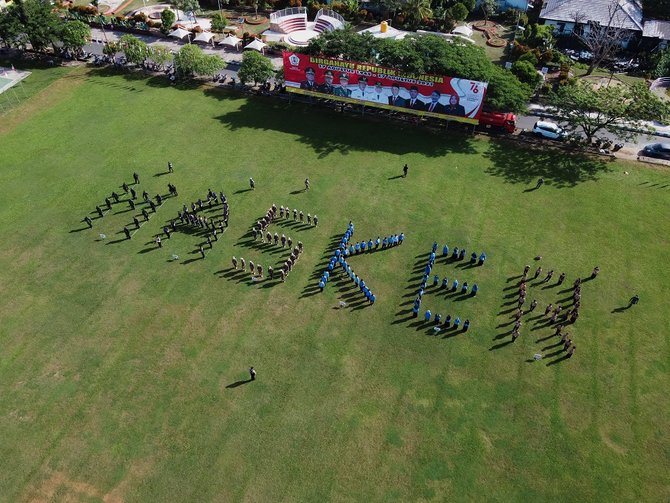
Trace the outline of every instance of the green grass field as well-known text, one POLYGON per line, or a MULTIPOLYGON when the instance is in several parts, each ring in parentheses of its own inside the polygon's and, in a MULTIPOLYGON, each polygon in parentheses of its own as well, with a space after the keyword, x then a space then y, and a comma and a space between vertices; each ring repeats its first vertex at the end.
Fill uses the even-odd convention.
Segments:
MULTIPOLYGON (((668 172, 637 165, 572 158, 562 152, 521 150, 507 144, 341 116, 327 110, 200 89, 178 89, 163 82, 75 69, 3 117, 0 126, 0 294, 0 501, 204 502, 209 501, 669 501, 670 491, 668 370, 670 366, 668 172), (533 353, 555 354, 557 341, 534 314, 525 316, 520 340, 508 345, 515 278, 539 254, 543 268, 567 273, 566 286, 599 264, 601 276, 583 284, 581 318, 569 330, 578 349, 571 360, 558 355, 532 362, 533 353), (488 253, 486 265, 475 268, 438 260, 435 272, 481 286, 475 299, 429 291, 421 307, 472 320, 470 332, 438 334, 408 316, 432 241, 488 253), (304 242, 306 250, 286 282, 252 282, 249 276, 230 272, 232 254, 267 266, 281 263, 286 252, 250 241, 249 228, 273 202, 320 216, 317 229, 287 223, 274 228, 304 242), (152 238, 183 204, 204 196, 209 188, 227 193, 231 206, 230 226, 203 261, 193 252, 202 239, 179 231, 158 250, 152 238), (354 240, 404 231, 408 239, 399 247, 352 258, 350 263, 377 295, 375 306, 366 306, 348 283, 334 278, 322 294, 314 294, 315 281, 350 219, 355 222, 354 240), (168 181, 179 189, 129 241, 119 241, 133 214, 123 201, 88 231, 80 221, 135 172, 141 174, 140 192, 165 193, 168 181), (256 382, 228 387, 245 379, 251 364, 259 371, 256 382), (618 312, 635 292, 641 304, 618 312), (541 175, 547 182, 539 191, 529 191, 541 175), (405 162, 411 167, 406 180, 398 177, 405 162), (161 176, 169 159, 176 173, 161 176), (247 191, 249 175, 256 179, 256 191, 247 191), (308 175, 313 189, 301 191, 308 175)), ((541 307, 570 295, 541 284, 528 291, 541 307)))

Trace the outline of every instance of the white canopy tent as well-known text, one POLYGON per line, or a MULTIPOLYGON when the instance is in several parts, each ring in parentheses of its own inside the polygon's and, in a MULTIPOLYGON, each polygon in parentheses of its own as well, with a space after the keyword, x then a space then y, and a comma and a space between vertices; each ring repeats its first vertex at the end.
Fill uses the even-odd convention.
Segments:
POLYGON ((171 37, 182 39, 188 35, 192 34, 188 31, 182 28, 177 28, 177 29, 173 31, 168 35, 171 37))
POLYGON ((255 39, 255 40, 243 48, 246 50, 249 49, 255 50, 262 53, 267 45, 258 39, 255 39))
POLYGON ((211 32, 207 32, 206 31, 199 33, 193 40, 197 42, 210 43, 212 39, 214 36, 211 32))
POLYGON ((232 47, 237 48, 241 41, 241 39, 233 35, 229 35, 219 43, 222 45, 228 46, 232 47))

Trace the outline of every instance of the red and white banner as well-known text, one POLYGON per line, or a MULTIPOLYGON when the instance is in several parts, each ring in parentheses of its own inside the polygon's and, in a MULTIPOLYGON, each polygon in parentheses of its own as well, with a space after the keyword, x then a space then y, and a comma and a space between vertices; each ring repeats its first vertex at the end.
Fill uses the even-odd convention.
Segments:
POLYGON ((404 112, 428 116, 432 116, 474 124, 478 124, 488 83, 444 76, 403 74, 397 70, 365 63, 347 61, 288 52, 283 52, 285 83, 288 91, 292 92, 387 109, 398 109, 404 112))

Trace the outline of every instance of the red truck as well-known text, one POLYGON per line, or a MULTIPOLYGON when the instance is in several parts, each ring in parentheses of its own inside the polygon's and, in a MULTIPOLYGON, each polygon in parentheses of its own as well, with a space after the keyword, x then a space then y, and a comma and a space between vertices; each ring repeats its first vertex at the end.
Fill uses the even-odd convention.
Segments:
POLYGON ((512 134, 516 128, 516 117, 513 113, 497 112, 490 112, 482 111, 480 118, 480 125, 487 128, 500 129, 512 134))

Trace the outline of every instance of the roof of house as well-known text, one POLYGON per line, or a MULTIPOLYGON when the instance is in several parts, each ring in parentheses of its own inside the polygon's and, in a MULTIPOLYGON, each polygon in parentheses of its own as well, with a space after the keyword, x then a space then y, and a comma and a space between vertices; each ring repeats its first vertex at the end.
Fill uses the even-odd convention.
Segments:
POLYGON ((657 38, 663 40, 670 40, 670 21, 652 20, 646 20, 644 24, 643 33, 643 37, 657 38))
POLYGON ((594 22, 605 26, 610 25, 610 6, 614 5, 616 9, 610 26, 636 31, 643 31, 643 18, 642 7, 639 0, 547 0, 540 13, 540 18, 544 19, 569 22, 575 22, 577 17, 581 23, 594 22))

